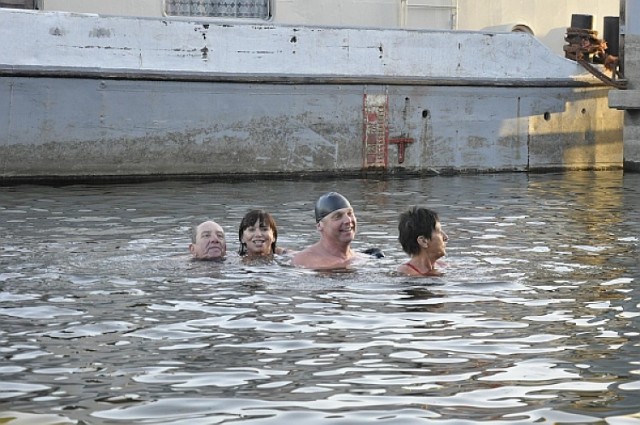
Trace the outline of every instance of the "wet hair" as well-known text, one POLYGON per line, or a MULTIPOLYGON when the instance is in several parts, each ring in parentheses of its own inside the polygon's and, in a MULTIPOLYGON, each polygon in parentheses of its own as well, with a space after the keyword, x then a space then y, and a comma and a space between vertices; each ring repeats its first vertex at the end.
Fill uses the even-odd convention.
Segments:
POLYGON ((399 238, 398 238, 404 252, 410 255, 417 255, 420 251, 420 247, 417 241, 418 236, 423 236, 430 239, 438 221, 439 223, 439 217, 435 211, 421 207, 414 206, 400 215, 398 226, 399 238))
POLYGON ((325 217, 334 211, 345 208, 351 208, 349 201, 343 196, 336 192, 328 192, 321 196, 317 201, 315 205, 315 216, 317 224, 325 217))
POLYGON ((269 213, 261 209, 256 209, 248 212, 241 221, 238 234, 240 243, 239 254, 241 256, 247 255, 246 245, 242 241, 243 232, 249 227, 253 225, 258 221, 261 226, 266 224, 272 231, 274 238, 273 242, 271 245, 271 252, 272 254, 276 252, 277 233, 277 223, 269 213))

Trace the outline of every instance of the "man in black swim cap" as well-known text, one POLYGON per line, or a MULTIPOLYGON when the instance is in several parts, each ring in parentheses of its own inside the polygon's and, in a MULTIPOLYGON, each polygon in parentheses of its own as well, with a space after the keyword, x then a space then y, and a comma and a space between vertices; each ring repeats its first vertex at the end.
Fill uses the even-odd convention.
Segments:
POLYGON ((316 223, 320 222, 322 219, 334 211, 344 208, 352 208, 349 202, 345 197, 340 194, 336 192, 328 192, 320 197, 317 201, 315 205, 315 213, 316 223))
POLYGON ((357 223, 355 213, 348 200, 338 192, 327 192, 317 200, 315 207, 315 214, 317 230, 320 234, 320 240, 314 244, 296 254, 293 258, 292 263, 297 266, 316 269, 326 269, 343 268, 350 264, 352 260, 362 255, 351 250, 351 243, 355 238, 357 223))

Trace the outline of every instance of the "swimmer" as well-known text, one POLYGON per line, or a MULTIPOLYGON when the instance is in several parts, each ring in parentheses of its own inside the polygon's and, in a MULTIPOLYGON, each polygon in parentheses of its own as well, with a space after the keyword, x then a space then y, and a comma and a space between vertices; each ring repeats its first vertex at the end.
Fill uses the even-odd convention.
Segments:
POLYGON ((243 217, 239 227, 239 240, 240 244, 239 253, 240 257, 253 257, 270 256, 274 254, 282 254, 286 250, 276 247, 278 234, 276 222, 268 212, 259 209, 250 211, 243 217))
POLYGON ((446 243, 449 239, 447 235, 442 229, 437 213, 429 209, 415 206, 400 215, 398 227, 400 243, 404 252, 411 256, 409 262, 400 265, 396 270, 400 273, 411 276, 438 276, 442 274, 436 269, 437 260, 446 254, 446 243))
POLYGON ((352 251, 351 244, 356 235, 357 221, 354 211, 347 199, 337 192, 329 192, 321 196, 317 201, 315 207, 316 228, 320 235, 320 240, 314 244, 295 254, 291 263, 296 266, 314 269, 328 269, 343 268, 349 265, 354 260, 363 255, 352 251))
POLYGON ((205 221, 192 228, 192 242, 189 246, 190 252, 195 260, 220 260, 224 258, 226 254, 226 243, 224 231, 220 225, 213 221, 205 221))

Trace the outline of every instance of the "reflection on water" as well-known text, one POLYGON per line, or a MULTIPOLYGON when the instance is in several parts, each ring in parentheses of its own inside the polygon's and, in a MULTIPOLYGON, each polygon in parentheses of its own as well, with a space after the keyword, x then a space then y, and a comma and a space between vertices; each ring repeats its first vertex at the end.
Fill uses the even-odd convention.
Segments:
POLYGON ((0 423, 21 424, 213 424, 239 422, 255 424, 310 423, 479 423, 508 424, 527 423, 626 424, 640 421, 638 251, 640 211, 640 176, 611 172, 542 175, 510 174, 384 180, 262 181, 238 183, 170 182, 130 185, 45 187, 24 186, 0 188, 0 225, 3 237, 0 256, 0 423), (351 200, 360 222, 356 248, 382 247, 387 257, 346 273, 316 273, 279 263, 246 265, 233 256, 221 264, 188 261, 189 226, 207 216, 218 220, 228 233, 229 253, 237 250, 237 226, 248 209, 260 207, 273 213, 279 224, 279 245, 297 250, 316 240, 312 209, 316 197, 326 190, 338 190, 351 200), (396 240, 398 212, 415 203, 437 210, 450 239, 444 277, 407 279, 394 273, 397 263, 407 260, 396 240))

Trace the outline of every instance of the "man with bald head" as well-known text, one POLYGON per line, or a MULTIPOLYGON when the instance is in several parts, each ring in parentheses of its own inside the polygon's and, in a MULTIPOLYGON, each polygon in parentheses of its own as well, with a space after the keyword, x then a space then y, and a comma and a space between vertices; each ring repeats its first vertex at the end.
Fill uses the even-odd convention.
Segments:
POLYGON ((192 228, 192 242, 189 246, 190 252, 195 260, 219 260, 224 258, 226 254, 226 243, 224 231, 220 225, 213 221, 205 221, 192 228))
POLYGON ((322 195, 317 201, 315 207, 316 228, 320 235, 319 241, 294 255, 291 263, 296 266, 314 269, 334 269, 347 267, 355 258, 362 258, 361 254, 354 252, 351 247, 351 243, 354 239, 356 234, 357 220, 353 209, 347 199, 337 192, 329 192, 322 195))

